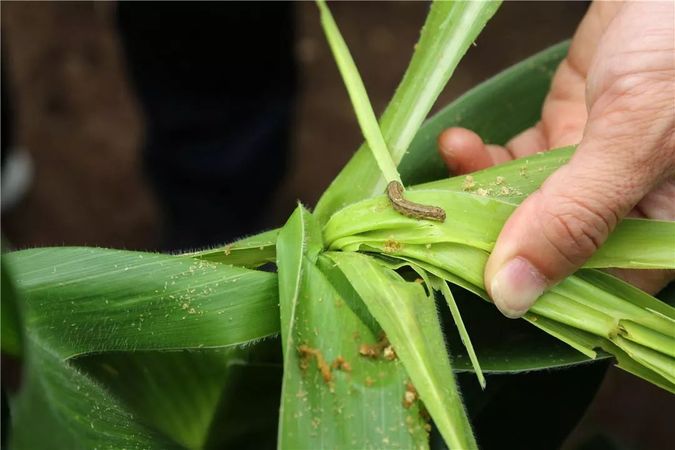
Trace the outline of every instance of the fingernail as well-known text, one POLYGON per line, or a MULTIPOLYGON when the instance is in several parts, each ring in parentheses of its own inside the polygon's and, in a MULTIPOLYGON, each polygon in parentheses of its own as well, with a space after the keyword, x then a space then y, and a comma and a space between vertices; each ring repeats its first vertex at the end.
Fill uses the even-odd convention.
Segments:
POLYGON ((491 296, 498 309, 506 316, 510 318, 518 318, 525 314, 528 310, 543 293, 547 286, 546 278, 526 259, 521 257, 516 257, 505 264, 492 279, 491 286, 491 296))

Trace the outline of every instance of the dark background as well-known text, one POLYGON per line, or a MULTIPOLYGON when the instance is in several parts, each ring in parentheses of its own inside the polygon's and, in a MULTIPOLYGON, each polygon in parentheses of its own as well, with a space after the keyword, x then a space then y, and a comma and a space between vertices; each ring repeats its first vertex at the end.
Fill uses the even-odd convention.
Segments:
MULTIPOLYGON (((82 245, 151 250, 160 248, 160 218, 158 205, 140 166, 140 151, 144 134, 144 117, 129 80, 129 68, 120 44, 114 3, 17 3, 1 2, 3 67, 15 110, 15 144, 29 150, 36 170, 31 188, 21 203, 2 217, 2 234, 17 248, 54 245, 82 245)), ((267 208, 265 226, 281 226, 299 200, 311 206, 362 141, 347 95, 324 39, 313 2, 294 4, 294 50, 298 65, 298 87, 292 137, 290 166, 267 208)), ((443 105, 481 81, 525 57, 570 36, 587 8, 586 2, 506 2, 460 65, 437 105, 443 105)), ((385 2, 379 3, 335 3, 330 6, 353 54, 377 113, 382 111, 404 71, 428 8, 427 2, 385 2)), ((672 422, 675 412, 675 398, 623 372, 611 369, 590 410, 565 447, 574 448, 601 432, 631 449, 658 449, 675 440, 672 422)), ((219 42, 212 42, 213 58, 228 58, 219 51, 219 42)), ((585 448, 601 448, 599 442, 585 448)))

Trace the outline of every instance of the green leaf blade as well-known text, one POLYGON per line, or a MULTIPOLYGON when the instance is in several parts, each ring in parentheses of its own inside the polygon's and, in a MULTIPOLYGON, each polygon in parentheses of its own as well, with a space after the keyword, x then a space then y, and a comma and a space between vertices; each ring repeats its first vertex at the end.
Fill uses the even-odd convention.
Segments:
POLYGON ((474 131, 488 143, 502 145, 518 133, 536 124, 541 116, 541 107, 548 92, 554 72, 567 53, 570 44, 566 41, 544 50, 518 63, 472 89, 448 105, 423 124, 398 167, 405 185, 412 185, 446 178, 448 170, 437 151, 437 137, 447 127, 463 127, 474 131))
MULTIPOLYGON (((487 251, 491 251, 504 224, 517 205, 499 198, 489 196, 487 192, 469 192, 454 190, 433 190, 411 189, 406 196, 414 202, 439 206, 447 212, 447 218, 443 223, 404 217, 394 210, 385 196, 379 196, 350 205, 332 216, 324 228, 325 244, 331 249, 353 250, 362 245, 371 245, 389 243, 396 246, 451 243, 467 245, 487 251)), ((606 268, 670 269, 675 268, 675 258, 671 258, 672 238, 675 233, 675 222, 627 218, 620 222, 610 237, 585 267, 606 268), (641 245, 633 245, 637 240, 641 245)), ((491 174, 499 174, 499 169, 495 168, 491 174)))
POLYGON ((335 290, 322 271, 317 267, 315 254, 309 249, 318 247, 320 237, 311 233, 315 219, 299 207, 280 233, 278 243, 280 283, 287 283, 287 289, 280 290, 281 310, 286 312, 282 321, 282 337, 284 345, 284 370, 278 440, 279 448, 297 449, 332 448, 428 448, 428 437, 424 421, 419 412, 419 405, 403 406, 407 375, 400 362, 369 358, 360 354, 360 345, 374 345, 378 340, 377 331, 366 325, 335 290), (379 405, 371 409, 367 405, 379 405))
MULTIPOLYGON (((395 164, 400 162, 439 94, 451 76, 458 62, 485 25, 499 7, 500 2, 452 2, 436 1, 432 5, 408 69, 380 121, 380 129, 395 164)), ((368 147, 364 143, 319 200, 315 213, 320 222, 324 223, 334 212, 351 203, 384 192, 385 181, 377 171, 377 164, 368 147)))
POLYGON ((231 364, 241 357, 245 350, 236 348, 201 351, 149 352, 112 352, 91 355, 71 360, 74 365, 104 384, 111 395, 119 399, 129 411, 183 447, 192 449, 203 448, 208 436, 210 427, 224 390, 229 380, 231 364))
POLYGON ((330 252, 326 255, 333 260, 352 283, 361 296, 373 315, 383 327, 397 354, 405 366, 415 386, 446 442, 450 447, 466 449, 477 448, 473 434, 456 386, 436 313, 435 303, 425 294, 421 284, 404 282, 395 272, 378 265, 372 258, 355 253, 330 252))
POLYGON ((440 280, 436 279, 436 283, 432 283, 439 288, 449 307, 462 341, 466 349, 473 369, 482 388, 485 389, 486 383, 479 361, 472 343, 453 295, 447 284, 444 280, 440 280))
POLYGON ((1 281, 1 320, 0 329, 2 334, 1 338, 2 352, 13 357, 18 357, 22 355, 23 339, 23 325, 19 309, 19 298, 3 256, 0 269, 2 278, 1 281))
POLYGON ((65 358, 95 352, 131 350, 165 350, 239 345, 276 334, 279 329, 276 276, 269 273, 249 270, 196 259, 156 254, 103 249, 71 248, 51 248, 17 252, 6 255, 6 261, 14 271, 17 283, 25 301, 25 318, 29 332, 43 344, 65 358))
POLYGON ((279 231, 278 229, 273 229, 253 236, 247 237, 226 245, 214 248, 183 254, 182 256, 197 258, 209 261, 232 265, 241 267, 254 268, 264 264, 274 262, 276 254, 276 241, 279 231))
POLYGON ((385 142, 376 117, 366 91, 365 87, 345 42, 324 0, 317 0, 321 15, 321 22, 328 41, 348 92, 360 126, 367 143, 370 148, 379 168, 387 183, 393 181, 402 182, 385 142))
POLYGON ((13 400, 13 427, 11 447, 18 450, 74 448, 83 450, 93 448, 164 449, 180 448, 176 443, 146 426, 127 410, 98 383, 38 344, 30 342, 28 346, 29 360, 27 371, 30 375, 18 397, 13 400), (36 414, 35 408, 45 408, 36 414), (48 434, 44 430, 54 430, 48 434))

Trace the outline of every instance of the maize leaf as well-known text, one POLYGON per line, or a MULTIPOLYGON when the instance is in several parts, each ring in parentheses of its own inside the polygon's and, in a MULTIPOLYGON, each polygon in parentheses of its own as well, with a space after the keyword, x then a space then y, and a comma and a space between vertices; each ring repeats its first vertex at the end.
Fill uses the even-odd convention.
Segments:
POLYGON ((393 346, 394 351, 404 364, 415 388, 449 447, 466 449, 477 448, 454 378, 438 320, 435 302, 427 296, 420 284, 403 280, 396 272, 378 264, 376 260, 365 255, 348 252, 329 252, 325 255, 333 260, 358 292, 371 313, 379 322, 393 346))
POLYGON ((379 349, 379 328, 366 325, 337 292, 315 263, 321 244, 317 221, 300 206, 282 229, 277 242, 284 369, 278 433, 278 447, 291 449, 338 448, 428 448, 428 434, 425 421, 420 414, 419 402, 412 402, 407 409, 403 404, 406 393, 407 374, 401 362, 374 355, 362 355, 362 348, 379 349))
MULTIPOLYGON (((459 61, 499 6, 499 2, 439 2, 432 4, 410 64, 390 103, 380 119, 380 129, 395 165, 400 162, 441 91, 454 71, 459 61)), ((371 152, 364 144, 326 190, 318 202, 315 213, 322 224, 336 211, 351 203, 383 192, 386 185, 371 152)))

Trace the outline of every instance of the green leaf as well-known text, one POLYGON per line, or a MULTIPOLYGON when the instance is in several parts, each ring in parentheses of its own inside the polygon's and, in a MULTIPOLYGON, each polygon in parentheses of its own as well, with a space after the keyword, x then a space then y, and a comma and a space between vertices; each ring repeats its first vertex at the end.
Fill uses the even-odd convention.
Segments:
POLYGON ((6 255, 6 261, 14 271, 17 285, 25 301, 24 313, 28 333, 36 337, 41 344, 65 358, 86 353, 121 350, 175 349, 230 346, 249 342, 277 333, 279 328, 276 275, 196 259, 164 255, 92 248, 49 248, 17 252, 6 255))
POLYGON ((591 268, 621 267, 638 269, 675 268, 675 245, 673 245, 673 236, 675 236, 675 222, 669 221, 661 221, 650 219, 627 218, 622 220, 598 251, 587 261, 584 267, 591 268))
POLYGON ((356 253, 329 252, 325 255, 332 259, 351 282, 383 329, 409 374, 416 389, 447 444, 452 448, 477 448, 454 378, 441 332, 434 301, 428 297, 419 283, 406 282, 395 272, 380 265, 372 258, 356 253))
MULTIPOLYGON (((671 358, 658 347, 664 340, 675 339, 675 309, 611 276, 599 275, 606 287, 594 285, 577 276, 571 276, 542 295, 530 310, 527 320, 592 358, 597 356, 596 347, 610 351, 618 346, 626 353, 641 356, 634 361, 644 366, 647 380, 652 380, 651 373, 656 374, 660 380, 667 380, 665 369, 669 366, 663 358, 671 358), (652 331, 663 335, 654 335, 649 341, 644 341, 645 332, 635 337, 621 328, 622 321, 630 321, 648 328, 652 331), (635 351, 632 343, 623 343, 627 340, 638 340, 634 343, 644 347, 645 351, 635 351), (652 355, 650 348, 661 355, 652 355)), ((383 252, 393 257, 405 257, 440 277, 446 272, 463 279, 471 286, 476 286, 474 292, 486 299, 483 289, 483 272, 488 256, 487 251, 460 244, 404 245, 394 245, 390 242, 381 244, 369 243, 364 250, 383 252), (441 270, 434 271, 433 266, 441 270)), ((667 385, 669 390, 675 389, 665 381, 658 385, 667 385)), ((454 282, 452 276, 448 281, 454 282)))
POLYGON ((19 299, 7 266, 2 255, 2 263, 0 264, 1 280, 1 295, 0 299, 1 303, 1 310, 0 317, 1 321, 0 328, 2 334, 0 340, 3 353, 15 357, 19 357, 22 352, 22 324, 18 306, 19 299))
POLYGON ((25 369, 28 377, 18 397, 12 400, 13 415, 10 447, 18 450, 46 449, 90 449, 94 448, 117 449, 170 449, 179 447, 147 427, 133 415, 123 408, 120 402, 110 396, 102 386, 40 345, 28 338, 28 364, 25 369))
MULTIPOLYGON (((473 173, 467 176, 454 177, 423 184, 412 188, 416 190, 445 190, 462 191, 495 198, 501 201, 518 204, 542 185, 543 181, 562 165, 567 163, 574 150, 572 146, 533 155, 473 173)), ((584 266, 589 268, 612 267, 629 267, 639 269, 647 269, 661 267, 672 267, 675 263, 675 246, 666 244, 673 236, 673 222, 630 218, 623 221, 619 227, 609 236, 608 240, 584 266), (632 259, 635 249, 639 249, 642 256, 632 259)))
POLYGON ((508 203, 518 204, 540 187, 543 182, 556 170, 568 162, 575 150, 575 146, 569 146, 540 153, 508 162, 475 172, 468 175, 445 178, 415 186, 410 189, 425 190, 447 190, 472 193, 486 197, 493 197, 508 203))
POLYGON ((675 309, 640 290, 610 275, 597 271, 585 270, 577 273, 574 277, 570 277, 551 289, 550 292, 562 295, 578 303, 601 312, 611 317, 612 321, 629 320, 668 335, 675 337, 675 309), (624 302, 617 302, 617 298, 629 300, 624 302))
POLYGON ((437 152, 437 138, 441 131, 452 126, 468 128, 474 131, 488 143, 503 144, 520 132, 534 125, 540 118, 543 101, 549 90, 551 79, 561 60, 566 56, 569 42, 562 42, 530 57, 480 84, 444 108, 424 124, 415 137, 399 166, 401 176, 406 186, 446 178, 448 170, 437 152))
POLYGON ((459 334, 469 357, 472 367, 476 374, 481 387, 484 389, 486 384, 485 378, 469 335, 466 328, 456 302, 445 280, 438 279, 437 277, 432 277, 432 286, 435 289, 439 289, 445 299, 450 311, 459 334))
POLYGON ((596 270, 580 270, 575 275, 581 280, 594 285, 597 288, 618 297, 627 298, 631 298, 632 303, 649 311, 655 312, 664 317, 672 317, 675 305, 670 305, 664 301, 660 301, 641 290, 627 283, 620 281, 615 277, 604 272, 596 270))
POLYGON ((275 339, 244 348, 211 349, 167 352, 152 351, 134 352, 117 352, 88 355, 70 360, 74 365, 104 384, 112 396, 120 401, 139 420, 159 431, 184 448, 270 448, 276 441, 281 371, 281 364, 274 363, 274 355, 269 354, 279 344, 275 339))
MULTIPOLYGON (((390 247, 452 243, 462 244, 488 251, 492 250, 503 225, 516 208, 514 204, 490 197, 486 193, 415 189, 408 192, 407 197, 414 202, 439 206, 447 212, 447 219, 442 222, 415 219, 403 216, 392 208, 387 196, 379 196, 350 205, 332 216, 324 228, 324 238, 329 249, 356 250, 363 245, 383 245, 388 243, 390 247)), ((672 237, 675 233, 675 222, 627 218, 620 222, 611 236, 594 256, 587 266, 604 268, 611 267, 651 269, 675 268, 675 260, 672 256, 672 237), (641 246, 630 245, 637 240, 641 246)))
MULTIPOLYGON (((638 323, 632 320, 619 320, 620 334, 630 341, 662 353, 671 358, 671 365, 675 360, 675 337, 658 332, 651 328, 638 323)), ((675 321, 670 323, 672 329, 675 325, 675 321)), ((672 374, 675 374, 675 370, 673 370, 672 374)))
MULTIPOLYGON (((421 278, 428 290, 430 299, 434 299, 433 292, 440 292, 450 310, 453 321, 456 328, 465 351, 469 357, 471 367, 475 373, 482 389, 486 388, 486 381, 473 345, 454 297, 448 286, 446 280, 440 278, 425 270, 421 267, 408 260, 409 265, 421 278)), ((385 267, 392 268, 390 264, 385 264, 385 267)), ((456 356, 455 352, 450 353, 456 356)), ((419 281, 420 279, 414 280, 419 281)))
POLYGON ((104 385, 132 414, 184 447, 192 449, 202 448, 207 440, 212 421, 228 381, 230 365, 245 351, 240 349, 220 349, 200 352, 177 351, 173 352, 117 352, 91 355, 74 360, 75 364, 104 385))
POLYGON ((296 326, 296 314, 301 293, 303 261, 306 256, 311 257, 311 262, 315 261, 322 246, 321 235, 315 222, 309 213, 300 205, 291 216, 280 232, 277 244, 279 287, 279 301, 281 321, 281 330, 284 359, 284 367, 288 367, 291 358, 295 353, 295 347, 300 344, 294 342, 293 331, 296 326))
POLYGON ((184 256, 202 259, 204 260, 237 266, 253 268, 268 263, 275 262, 276 250, 276 241, 279 230, 275 229, 242 239, 233 243, 223 246, 191 253, 186 253, 184 256))
POLYGON ((394 181, 401 182, 396 166, 388 150, 364 85, 346 44, 324 0, 316 0, 320 11, 322 26, 350 97, 357 119, 367 143, 382 174, 387 183, 394 181))
POLYGON ((211 354, 208 362, 184 353, 142 353, 141 350, 234 346, 277 333, 279 328, 276 275, 191 258, 100 249, 54 248, 18 252, 6 255, 5 262, 13 269, 21 292, 28 331, 30 364, 28 385, 13 402, 20 418, 13 429, 18 448, 93 448, 110 439, 110 448, 170 448, 180 443, 183 447, 196 448, 205 442, 219 399, 217 393, 226 387, 225 367, 211 354), (47 443, 25 431, 36 414, 36 408, 44 409, 46 403, 48 410, 37 414, 45 428, 63 426, 61 437, 47 443), (78 356, 77 365, 95 376, 99 383, 73 366, 72 356, 78 356), (92 352, 119 352, 81 358, 92 352))
MULTIPOLYGON (((550 328, 545 328, 540 326, 546 319, 531 314, 525 318, 540 328, 544 329, 545 333, 529 326, 525 321, 516 321, 506 318, 491 305, 485 291, 448 272, 426 262, 399 256, 389 256, 385 259, 380 255, 377 259, 388 268, 399 269, 407 265, 420 268, 465 290, 455 289, 454 295, 467 328, 473 330, 472 343, 480 357, 481 370, 486 373, 518 373, 549 369, 570 367, 589 362, 593 358, 603 359, 609 356, 593 351, 593 345, 588 349, 569 348, 575 343, 559 342, 560 337, 550 328), (557 337, 553 338, 546 333, 557 337)), ((447 333, 448 343, 453 360, 453 370, 457 372, 474 371, 474 367, 461 339, 457 333, 447 333)), ((472 266, 471 253, 460 253, 458 260, 472 266)), ((442 328, 448 329, 454 326, 446 319, 442 328)), ((555 327, 564 327, 554 322, 555 327)), ((565 330, 576 330, 567 326, 565 330)), ((477 261, 479 268, 482 259, 477 261)), ((441 318, 447 319, 447 315, 442 315, 441 318)))
POLYGON ((371 358, 360 354, 361 347, 376 348, 379 340, 378 331, 363 323, 347 303, 335 290, 320 269, 315 265, 316 253, 313 249, 320 248, 320 236, 311 230, 318 230, 316 220, 300 206, 280 232, 278 243, 280 294, 282 318, 282 339, 284 351, 284 370, 278 444, 280 448, 299 449, 330 448, 427 448, 428 438, 424 420, 421 416, 418 402, 411 402, 408 408, 402 406, 405 399, 407 375, 402 364, 381 357, 371 358), (371 408, 363 405, 378 405, 371 408))
POLYGON ((21 388, 19 393, 10 393, 9 399, 11 418, 11 427, 7 434, 8 448, 19 450, 43 449, 77 449, 82 448, 73 432, 69 431, 56 414, 57 411, 51 401, 47 396, 43 388, 37 372, 32 365, 24 364, 22 368, 23 372, 21 388), (41 433, 35 433, 36 429, 40 429, 41 433))
MULTIPOLYGON (((399 163, 443 88, 451 76, 459 61, 476 38, 486 23, 499 7, 500 2, 451 2, 437 1, 432 4, 410 64, 392 99, 380 120, 380 129, 394 162, 399 163)), ((315 213, 319 222, 324 223, 332 213, 353 202, 383 192, 385 188, 385 181, 377 170, 377 164, 370 151, 364 143, 317 203, 315 213)))
POLYGON ((675 360, 671 357, 669 357, 660 352, 633 342, 620 336, 611 340, 619 347, 632 357, 631 358, 646 367, 652 370, 667 380, 670 386, 669 390, 675 394, 675 360))
POLYGON ((602 345, 602 338, 587 332, 542 316, 530 311, 523 318, 530 323, 554 337, 565 343, 587 357, 594 360, 599 356, 597 349, 602 345))

